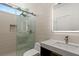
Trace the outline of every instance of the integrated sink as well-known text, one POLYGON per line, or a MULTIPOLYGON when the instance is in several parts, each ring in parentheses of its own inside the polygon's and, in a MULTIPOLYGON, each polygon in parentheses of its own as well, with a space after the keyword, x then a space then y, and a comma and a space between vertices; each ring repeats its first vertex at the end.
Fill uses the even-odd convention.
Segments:
POLYGON ((57 42, 54 44, 53 45, 61 49, 67 50, 70 51, 76 51, 77 52, 78 51, 79 53, 79 46, 74 45, 70 44, 66 44, 61 42, 57 42))
POLYGON ((67 45, 65 42, 56 40, 47 40, 49 41, 42 42, 41 45, 42 47, 56 53, 61 55, 64 56, 79 56, 79 44, 71 43, 69 42, 67 45))

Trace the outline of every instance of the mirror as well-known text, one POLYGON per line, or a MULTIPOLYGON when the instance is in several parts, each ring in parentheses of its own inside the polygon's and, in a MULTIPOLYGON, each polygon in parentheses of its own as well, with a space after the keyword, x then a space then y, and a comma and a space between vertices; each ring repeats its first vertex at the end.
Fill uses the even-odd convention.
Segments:
POLYGON ((53 19, 53 31, 59 31, 64 32, 62 31, 67 32, 74 32, 79 31, 79 6, 78 8, 79 4, 79 3, 60 3, 62 4, 58 4, 54 5, 53 10, 53 16, 54 14, 53 19))

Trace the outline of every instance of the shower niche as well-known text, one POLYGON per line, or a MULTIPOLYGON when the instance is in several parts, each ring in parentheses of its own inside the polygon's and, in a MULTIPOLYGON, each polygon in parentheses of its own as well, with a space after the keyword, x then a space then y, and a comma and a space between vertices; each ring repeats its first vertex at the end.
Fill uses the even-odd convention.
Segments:
POLYGON ((16 32, 16 25, 12 24, 10 24, 10 32, 16 32))

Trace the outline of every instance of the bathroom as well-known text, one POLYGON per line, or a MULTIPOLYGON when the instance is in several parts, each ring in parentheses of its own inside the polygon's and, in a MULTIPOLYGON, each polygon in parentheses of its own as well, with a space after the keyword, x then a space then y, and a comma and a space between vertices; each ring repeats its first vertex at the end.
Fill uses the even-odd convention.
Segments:
POLYGON ((76 6, 79 6, 79 3, 3 3, 1 4, 0 2, 0 56, 61 56, 59 55, 66 56, 78 56, 79 54, 79 36, 78 19, 79 7, 76 6), (1 8, 2 6, 2 10, 1 8), (11 12, 10 10, 11 8, 11 12), (66 39, 68 40, 65 40, 66 39), (56 43, 58 44, 55 44, 56 43))

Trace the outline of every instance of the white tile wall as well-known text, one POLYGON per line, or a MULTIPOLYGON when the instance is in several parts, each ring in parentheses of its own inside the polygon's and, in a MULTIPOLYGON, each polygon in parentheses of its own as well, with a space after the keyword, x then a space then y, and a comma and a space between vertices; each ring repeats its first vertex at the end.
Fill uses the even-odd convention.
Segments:
POLYGON ((10 32, 10 24, 16 24, 16 16, 15 15, 3 12, 0 11, 0 55, 1 55, 14 51, 16 52, 16 31, 14 32, 10 32))

